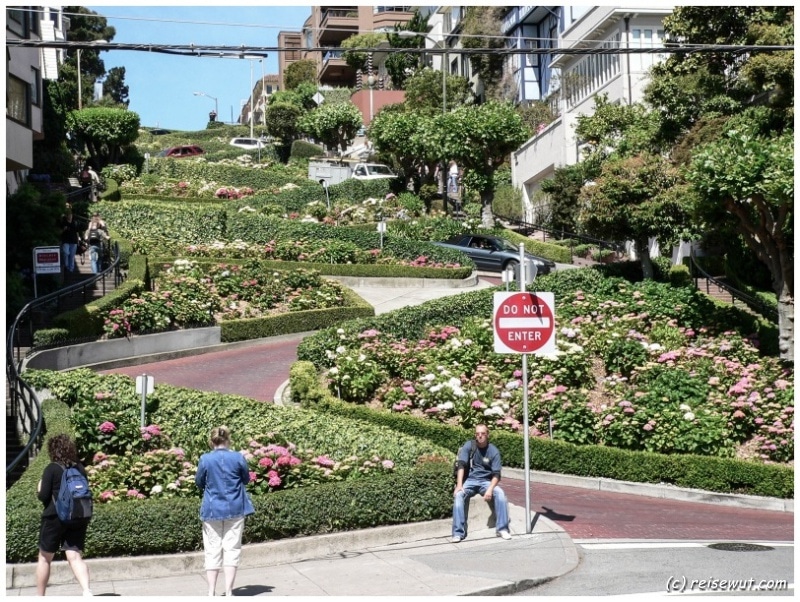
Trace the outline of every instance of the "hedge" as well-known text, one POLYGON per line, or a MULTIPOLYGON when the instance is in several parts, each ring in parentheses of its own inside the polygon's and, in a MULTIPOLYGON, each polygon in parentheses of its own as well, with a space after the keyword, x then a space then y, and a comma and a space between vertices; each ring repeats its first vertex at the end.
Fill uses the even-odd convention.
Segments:
MULTIPOLYGON (((450 515, 452 506, 452 484, 451 459, 434 455, 418 460, 415 466, 400 467, 395 473, 276 492, 263 496, 253 496, 256 514, 247 520, 244 536, 245 543, 261 542, 286 538, 445 518, 450 515)), ((199 514, 200 498, 170 498, 141 500, 108 504, 96 503, 94 515, 86 540, 85 558, 175 553, 203 549, 199 514)), ((6 493, 6 562, 33 562, 37 555, 38 533, 42 509, 35 497, 37 483, 49 461, 46 452, 38 455, 20 479, 6 493)), ((74 435, 69 421, 70 409, 65 403, 50 398, 43 405, 48 438, 60 433, 74 435)), ((178 396, 173 405, 183 403, 180 388, 173 388, 178 396)), ((253 408, 264 405, 251 402, 253 408)))
MULTIPOLYGON (((631 451, 592 445, 581 446, 547 439, 531 438, 529 444, 530 469, 555 473, 605 478, 644 483, 663 483, 709 491, 755 495, 793 500, 794 490, 794 472, 792 467, 743 461, 734 459, 691 455, 669 455, 631 451)), ((472 436, 470 430, 421 418, 370 409, 365 406, 345 403, 334 398, 321 383, 313 364, 306 362, 297 362, 290 371, 290 385, 293 401, 330 414, 382 425, 396 431, 429 441, 444 448, 455 450, 472 436)), ((492 434, 492 441, 501 451, 504 466, 524 469, 524 440, 521 434, 495 430, 492 434)))

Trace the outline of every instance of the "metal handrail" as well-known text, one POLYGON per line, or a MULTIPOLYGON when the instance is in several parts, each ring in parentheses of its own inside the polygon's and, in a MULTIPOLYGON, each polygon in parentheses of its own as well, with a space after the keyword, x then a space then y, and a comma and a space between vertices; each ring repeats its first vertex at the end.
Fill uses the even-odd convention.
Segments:
POLYGON ((690 256, 692 275, 696 289, 701 289, 698 282, 700 277, 704 278, 706 282, 706 294, 710 294, 710 290, 709 285, 712 283, 722 290, 724 290, 731 295, 731 303, 738 300, 745 304, 750 308, 772 322, 778 323, 779 317, 777 309, 757 298, 744 292, 739 290, 725 282, 708 274, 699 264, 696 260, 694 249, 690 249, 690 256))
POLYGON ((31 459, 40 451, 43 435, 43 417, 40 402, 34 391, 22 378, 19 372, 24 358, 20 357, 19 333, 21 325, 30 315, 33 310, 80 290, 84 289, 104 278, 113 271, 116 285, 123 279, 119 270, 120 256, 118 242, 112 246, 114 253, 114 259, 110 266, 90 279, 58 290, 33 300, 24 306, 7 332, 6 350, 6 368, 7 382, 10 399, 11 416, 16 418, 16 428, 21 436, 27 436, 28 440, 23 449, 6 466, 7 485, 9 476, 25 457, 31 459))
POLYGON ((612 242, 589 236, 575 233, 564 230, 554 230, 540 225, 527 222, 516 218, 496 215, 496 218, 516 226, 519 231, 525 231, 529 233, 533 231, 541 231, 543 235, 543 241, 547 234, 558 239, 567 239, 571 241, 569 246, 571 255, 573 255, 574 246, 572 241, 578 241, 584 244, 588 244, 617 253, 624 253, 624 245, 621 243, 612 242))

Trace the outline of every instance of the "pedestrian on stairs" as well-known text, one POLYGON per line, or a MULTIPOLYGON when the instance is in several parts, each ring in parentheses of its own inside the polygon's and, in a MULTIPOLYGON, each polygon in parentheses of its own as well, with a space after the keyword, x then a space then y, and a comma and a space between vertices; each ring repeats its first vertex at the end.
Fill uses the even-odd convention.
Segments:
POLYGON ((98 212, 95 212, 90 221, 87 229, 84 235, 85 240, 88 241, 91 264, 93 273, 97 274, 101 271, 101 267, 103 254, 102 249, 103 242, 109 240, 105 225, 98 212))
POLYGON ((61 237, 63 259, 65 272, 70 273, 75 273, 77 269, 75 264, 75 260, 78 244, 80 240, 80 230, 78 224, 76 223, 72 212, 68 211, 62 218, 61 226, 62 230, 61 237))

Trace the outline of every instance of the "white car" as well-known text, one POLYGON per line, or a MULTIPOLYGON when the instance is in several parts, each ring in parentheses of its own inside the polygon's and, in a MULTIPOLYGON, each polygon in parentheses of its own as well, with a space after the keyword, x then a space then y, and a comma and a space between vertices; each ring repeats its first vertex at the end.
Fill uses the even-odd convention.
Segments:
POLYGON ((230 139, 229 145, 239 148, 250 150, 256 150, 260 148, 263 149, 266 145, 264 141, 259 139, 251 138, 242 138, 239 137, 230 139))

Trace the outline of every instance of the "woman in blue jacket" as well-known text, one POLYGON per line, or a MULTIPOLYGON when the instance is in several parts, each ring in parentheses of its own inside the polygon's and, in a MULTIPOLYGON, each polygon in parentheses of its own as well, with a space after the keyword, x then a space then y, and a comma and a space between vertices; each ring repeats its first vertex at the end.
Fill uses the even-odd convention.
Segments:
POLYGON ((210 596, 215 595, 216 583, 220 568, 224 568, 226 583, 226 595, 231 597, 233 585, 240 559, 245 517, 255 512, 245 488, 250 479, 247 463, 241 453, 228 450, 230 439, 230 430, 225 425, 212 429, 210 436, 211 451, 201 456, 195 479, 197 486, 204 492, 200 510, 200 517, 203 522, 203 538, 205 554, 205 566, 210 596))

